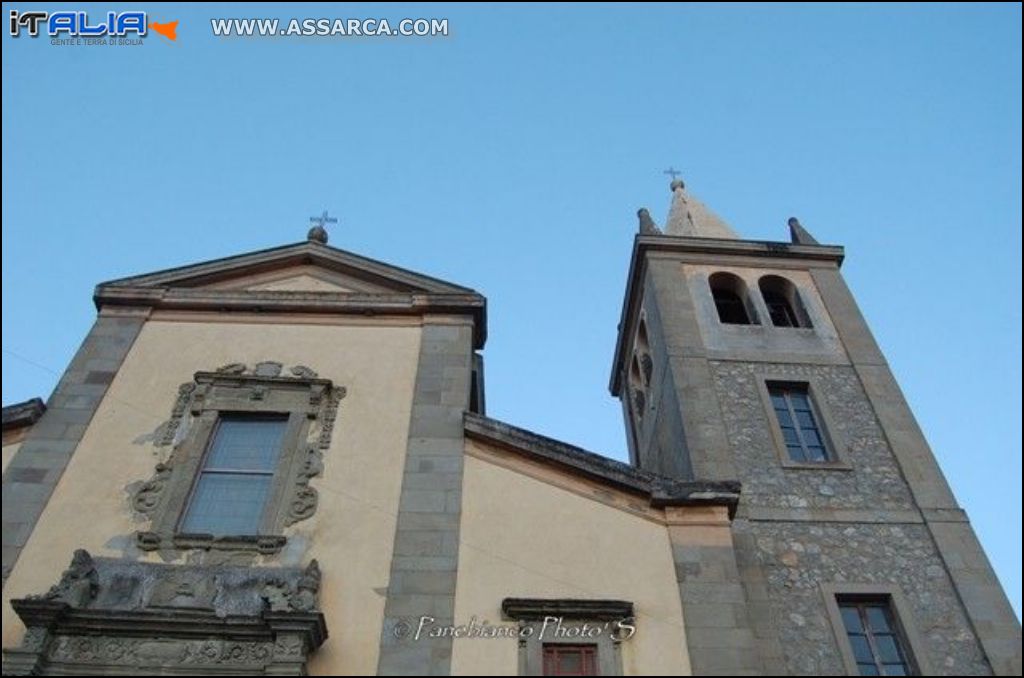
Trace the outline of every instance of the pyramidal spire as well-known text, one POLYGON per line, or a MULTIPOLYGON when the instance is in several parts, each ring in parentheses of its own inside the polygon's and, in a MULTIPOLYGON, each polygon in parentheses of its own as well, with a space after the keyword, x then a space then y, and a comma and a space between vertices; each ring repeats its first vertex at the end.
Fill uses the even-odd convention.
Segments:
POLYGON ((684 181, 675 178, 670 185, 672 200, 668 217, 665 228, 665 234, 670 235, 705 238, 719 238, 738 239, 737 234, 719 217, 702 203, 691 195, 686 192, 684 181))

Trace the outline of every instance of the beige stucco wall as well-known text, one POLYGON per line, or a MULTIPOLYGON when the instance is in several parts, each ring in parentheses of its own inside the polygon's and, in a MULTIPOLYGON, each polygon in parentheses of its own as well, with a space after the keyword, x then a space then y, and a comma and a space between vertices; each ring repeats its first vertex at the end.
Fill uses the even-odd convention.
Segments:
POLYGON ((331 635, 311 662, 310 671, 320 674, 363 674, 375 671, 405 453, 412 395, 419 351, 420 329, 414 326, 355 326, 261 322, 147 322, 104 398, 4 589, 3 647, 16 645, 24 631, 7 600, 43 591, 56 582, 75 548, 84 548, 97 556, 120 556, 127 551, 135 557, 157 558, 156 554, 141 555, 132 548, 133 533, 148 523, 133 523, 124 486, 150 477, 165 451, 155 448, 148 437, 169 416, 180 383, 189 381, 196 370, 212 370, 226 363, 276 360, 290 366, 303 363, 348 389, 348 395, 341 403, 330 449, 324 455, 324 475, 311 481, 320 493, 317 514, 285 531, 290 541, 278 562, 301 564, 318 557, 324 575, 320 599, 331 635))
MULTIPOLYGON (((511 623, 501 620, 500 604, 505 597, 622 599, 634 602, 637 615, 637 633, 622 645, 623 671, 629 675, 677 675, 690 673, 680 601, 666 526, 474 456, 466 456, 455 615, 456 624, 466 624, 473 618, 493 624, 511 623)), ((453 675, 516 675, 518 671, 517 639, 500 639, 458 638, 453 645, 453 675)))
POLYGON ((17 442, 3 445, 1 453, 2 453, 2 472, 5 472, 10 462, 22 444, 20 440, 17 442))

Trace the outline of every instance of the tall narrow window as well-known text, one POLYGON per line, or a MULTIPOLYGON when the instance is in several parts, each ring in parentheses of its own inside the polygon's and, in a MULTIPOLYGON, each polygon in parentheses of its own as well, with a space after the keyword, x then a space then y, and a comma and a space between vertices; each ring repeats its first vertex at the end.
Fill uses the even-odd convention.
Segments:
POLYGON ((831 460, 819 421, 815 414, 807 385, 790 383, 768 382, 768 389, 775 415, 790 459, 795 462, 827 462, 831 460))
POLYGON ((776 275, 767 275, 760 279, 759 286, 773 325, 777 327, 812 327, 811 322, 802 304, 798 290, 789 280, 776 275))
POLYGON ((596 658, 597 648, 595 644, 580 644, 576 645, 555 643, 544 644, 543 655, 544 676, 591 676, 598 675, 596 658))
POLYGON ((732 274, 719 272, 710 276, 709 283, 720 322, 727 324, 736 324, 743 325, 758 324, 757 318, 749 304, 746 286, 740 278, 732 274))
POLYGON ((259 535, 264 511, 278 464, 288 416, 263 416, 225 415, 219 419, 182 522, 181 532, 193 534, 211 534, 216 536, 259 535))
POLYGON ((905 642, 901 636, 893 611, 890 599, 886 596, 865 597, 838 597, 838 602, 844 628, 860 675, 869 676, 897 676, 914 675, 916 671, 910 659, 905 642))

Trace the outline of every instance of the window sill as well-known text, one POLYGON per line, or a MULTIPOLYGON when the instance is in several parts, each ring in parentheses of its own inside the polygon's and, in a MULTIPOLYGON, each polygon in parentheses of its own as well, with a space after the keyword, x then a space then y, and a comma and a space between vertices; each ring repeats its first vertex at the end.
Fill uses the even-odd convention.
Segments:
POLYGON ((814 470, 837 471, 853 471, 853 467, 843 461, 815 462, 797 462, 786 460, 782 460, 781 464, 783 468, 795 470, 814 470))
POLYGON ((282 535, 243 535, 215 536, 210 534, 178 533, 169 538, 154 532, 137 532, 136 537, 137 544, 142 550, 149 551, 170 548, 183 550, 194 549, 228 551, 253 552, 268 555, 280 552, 286 542, 286 537, 282 535))

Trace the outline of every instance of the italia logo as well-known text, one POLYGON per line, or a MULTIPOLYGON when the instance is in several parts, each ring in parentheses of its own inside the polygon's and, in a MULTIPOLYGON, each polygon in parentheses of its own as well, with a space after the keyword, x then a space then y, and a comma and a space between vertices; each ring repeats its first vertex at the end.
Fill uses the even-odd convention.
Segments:
POLYGON ((38 11, 20 12, 10 9, 9 32, 12 37, 20 38, 23 28, 30 37, 39 37, 41 30, 50 38, 58 38, 63 36, 88 38, 137 36, 145 37, 150 29, 171 41, 175 41, 178 21, 160 23, 148 21, 147 13, 142 11, 108 12, 102 20, 90 18, 86 11, 66 11, 52 12, 38 11))

